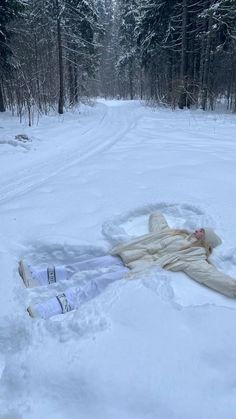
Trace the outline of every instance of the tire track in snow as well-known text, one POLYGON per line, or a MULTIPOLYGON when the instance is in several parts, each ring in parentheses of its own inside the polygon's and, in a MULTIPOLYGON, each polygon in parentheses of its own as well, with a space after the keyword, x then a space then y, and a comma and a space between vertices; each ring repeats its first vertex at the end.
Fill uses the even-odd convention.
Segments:
POLYGON ((32 169, 25 169, 17 174, 17 179, 12 179, 8 180, 8 185, 0 189, 0 202, 3 203, 18 196, 20 196, 42 185, 49 180, 61 173, 74 166, 84 162, 93 157, 94 157, 110 148, 122 139, 130 130, 134 129, 140 116, 135 115, 131 112, 127 112, 127 108, 117 107, 107 107, 106 111, 100 120, 92 127, 80 134, 83 138, 83 143, 87 136, 89 141, 93 132, 99 130, 99 133, 94 136, 93 140, 88 142, 88 147, 81 151, 78 151, 78 147, 75 149, 71 149, 65 156, 63 151, 59 157, 61 159, 55 163, 55 157, 48 159, 46 163, 40 163, 32 169), (119 124, 119 128, 118 132, 114 133, 117 125, 117 117, 119 117, 122 116, 122 120, 119 124), (104 139, 104 132, 108 132, 107 133, 104 139), (47 175, 40 176, 44 173, 47 173, 47 175), (124 128, 120 129, 123 124, 124 128))
MULTIPOLYGON (((31 178, 38 177, 42 171, 51 167, 52 167, 52 163, 56 158, 60 158, 63 153, 63 161, 69 160, 73 156, 77 153, 78 155, 78 145, 75 149, 71 149, 66 155, 65 159, 64 150, 61 151, 59 155, 51 157, 46 161, 41 162, 34 165, 33 170, 27 166, 27 167, 21 170, 16 174, 18 174, 17 179, 14 177, 8 178, 6 186, 0 187, 0 202, 8 199, 8 195, 13 191, 18 189, 28 180, 29 182, 31 178)), ((77 134, 81 137, 85 137, 89 135, 92 131, 97 130, 100 125, 104 120, 108 112, 108 108, 104 105, 103 107, 104 111, 99 119, 94 123, 90 124, 89 128, 77 134)), ((64 126, 64 129, 68 128, 64 126)), ((65 131, 65 135, 67 134, 65 131)), ((9 196, 9 200, 11 197, 9 196)), ((55 128, 55 126, 52 127, 55 128)), ((50 131, 50 126, 49 131, 50 131)))

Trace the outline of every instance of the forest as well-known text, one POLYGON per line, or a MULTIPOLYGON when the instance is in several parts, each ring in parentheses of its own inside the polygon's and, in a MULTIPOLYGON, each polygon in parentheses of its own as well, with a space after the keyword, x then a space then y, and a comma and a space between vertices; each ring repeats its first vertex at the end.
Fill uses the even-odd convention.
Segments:
POLYGON ((27 112, 30 125, 34 114, 47 114, 51 109, 57 110, 59 114, 83 101, 87 101, 96 97, 123 99, 142 99, 149 102, 182 109, 191 107, 214 110, 218 102, 222 102, 232 112, 236 112, 236 0, 0 0, 0 111, 9 110, 20 117, 27 112))

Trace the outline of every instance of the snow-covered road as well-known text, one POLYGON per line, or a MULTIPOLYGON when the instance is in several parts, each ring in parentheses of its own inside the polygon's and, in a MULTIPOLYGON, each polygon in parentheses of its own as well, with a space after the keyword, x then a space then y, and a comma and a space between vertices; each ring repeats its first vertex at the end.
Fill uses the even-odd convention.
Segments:
MULTIPOLYGON (((56 284, 48 288, 25 290, 17 272, 17 261, 21 256, 36 264, 73 262, 84 254, 95 255, 104 253, 112 244, 146 232, 148 215, 156 208, 164 212, 170 224, 190 229, 203 225, 215 227, 224 244, 214 252, 212 261, 217 267, 236 277, 236 232, 235 213, 236 149, 235 142, 236 120, 233 115, 160 109, 155 110, 142 106, 139 102, 101 101, 91 108, 85 106, 78 112, 68 113, 62 118, 51 116, 43 118, 38 126, 29 128, 8 115, 0 115, 0 195, 1 231, 0 254, 1 261, 0 324, 0 418, 41 419, 95 419, 154 419, 158 417, 166 419, 234 419, 236 362, 235 320, 236 316, 236 303, 200 286, 181 274, 153 270, 134 281, 123 280, 113 284, 100 296, 75 311, 48 321, 32 320, 25 315, 27 305, 63 291, 69 284, 56 284), (11 145, 15 135, 21 133, 31 135, 34 140, 25 147, 11 145)), ((73 286, 88 278, 88 273, 72 280, 73 286)))
MULTIPOLYGON (((79 123, 75 118, 70 124, 63 124, 63 120, 58 122, 59 127, 53 127, 48 130, 47 136, 50 136, 50 141, 59 137, 64 138, 64 143, 55 146, 53 152, 47 148, 43 150, 43 154, 31 156, 30 166, 25 167, 25 161, 20 161, 15 169, 18 172, 12 176, 12 170, 7 171, 5 175, 5 181, 2 182, 0 193, 0 202, 15 196, 28 192, 45 183, 51 178, 58 175, 67 169, 74 166, 78 166, 86 160, 98 155, 118 142, 124 137, 126 133, 131 131, 136 125, 140 115, 134 107, 130 106, 128 112, 121 112, 117 114, 117 107, 109 107, 101 103, 98 107, 94 120, 88 119, 85 124, 86 128, 79 123), (68 151, 68 142, 71 144, 68 151)), ((37 134, 41 135, 40 130, 36 130, 37 134)), ((11 129, 8 135, 12 136, 11 129)))

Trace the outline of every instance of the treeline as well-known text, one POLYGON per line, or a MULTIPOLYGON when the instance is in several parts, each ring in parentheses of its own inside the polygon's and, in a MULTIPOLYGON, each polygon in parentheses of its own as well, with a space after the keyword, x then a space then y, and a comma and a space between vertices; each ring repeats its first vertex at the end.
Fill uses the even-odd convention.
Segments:
POLYGON ((140 98, 181 108, 194 106, 213 110, 218 100, 224 100, 230 110, 236 111, 236 0, 83 0, 0 0, 0 111, 11 110, 20 115, 27 110, 30 124, 35 110, 45 114, 52 108, 57 108, 59 113, 63 113, 65 107, 75 106, 81 99, 99 96, 123 98, 140 98))
POLYGON ((104 31, 102 26, 99 22, 98 12, 93 1, 79 0, 0 0, 2 4, 0 11, 0 28, 4 38, 0 44, 1 59, 0 66, 1 75, 0 94, 0 110, 3 111, 7 108, 15 110, 20 114, 26 109, 28 113, 30 122, 33 116, 32 112, 36 107, 40 112, 47 113, 49 109, 57 107, 59 114, 63 113, 65 105, 72 106, 77 103, 82 96, 88 97, 92 94, 91 87, 91 81, 96 77, 99 61, 99 43, 104 31))
POLYGON ((119 48, 117 66, 120 76, 119 80, 120 94, 131 98, 135 95, 180 108, 195 106, 205 109, 209 108, 214 109, 217 100, 222 97, 227 103, 229 109, 236 110, 236 0, 230 0, 120 0, 116 1, 119 48))

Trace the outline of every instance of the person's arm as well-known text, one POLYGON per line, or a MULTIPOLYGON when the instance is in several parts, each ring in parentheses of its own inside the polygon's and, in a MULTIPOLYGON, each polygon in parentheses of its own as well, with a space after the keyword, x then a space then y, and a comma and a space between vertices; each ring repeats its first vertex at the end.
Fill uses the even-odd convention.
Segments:
POLYGON ((164 216, 159 212, 154 212, 156 213, 151 214, 149 218, 149 232, 151 233, 160 232, 165 229, 169 228, 169 226, 164 216))
POLYGON ((184 266, 182 270, 190 277, 196 281, 228 297, 236 298, 236 279, 235 279, 224 273, 219 271, 211 264, 206 261, 194 263, 184 266))

